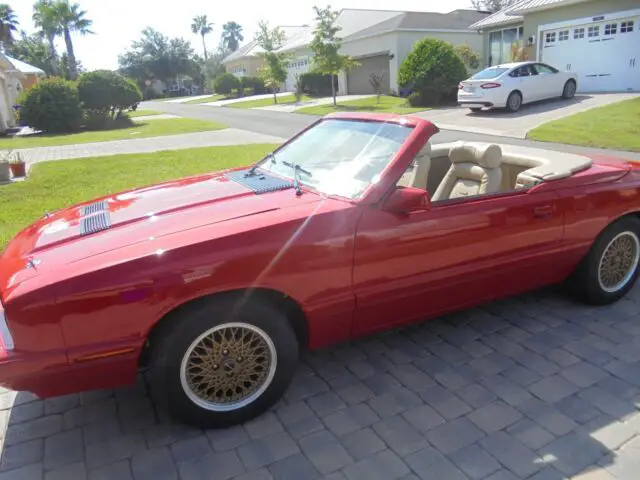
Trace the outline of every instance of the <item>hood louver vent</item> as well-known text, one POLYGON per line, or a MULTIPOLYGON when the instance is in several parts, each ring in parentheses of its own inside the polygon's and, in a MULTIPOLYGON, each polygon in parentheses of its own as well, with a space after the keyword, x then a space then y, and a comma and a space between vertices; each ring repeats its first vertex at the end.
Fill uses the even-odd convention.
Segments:
POLYGON ((108 229, 111 225, 110 215, 106 212, 99 212, 99 213, 86 217, 81 220, 81 234, 86 235, 108 229))
POLYGON ((294 188, 292 182, 269 174, 265 172, 251 174, 249 173, 250 169, 245 169, 226 173, 225 175, 227 178, 236 182, 250 189, 257 194, 261 194, 294 188))
POLYGON ((85 216, 86 215, 90 215, 99 212, 108 210, 107 209, 107 205, 106 201, 102 201, 87 205, 81 208, 81 215, 85 216))

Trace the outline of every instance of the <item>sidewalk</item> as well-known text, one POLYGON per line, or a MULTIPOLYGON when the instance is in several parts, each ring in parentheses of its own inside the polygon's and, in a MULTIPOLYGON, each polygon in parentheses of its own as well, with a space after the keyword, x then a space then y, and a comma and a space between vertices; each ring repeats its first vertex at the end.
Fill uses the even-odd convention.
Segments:
MULTIPOLYGON (((325 97, 321 98, 315 98, 305 102, 290 104, 277 104, 255 108, 255 110, 260 110, 275 111, 289 113, 304 108, 331 104, 333 101, 333 97, 325 97)), ((348 101, 357 100, 376 96, 374 95, 342 95, 337 97, 337 102, 340 103, 348 101)))
POLYGON ((31 148, 18 150, 29 165, 37 162, 112 155, 142 153, 147 153, 166 150, 177 150, 190 148, 263 143, 283 143, 283 138, 232 128, 221 130, 136 139, 132 139, 93 143, 31 148))

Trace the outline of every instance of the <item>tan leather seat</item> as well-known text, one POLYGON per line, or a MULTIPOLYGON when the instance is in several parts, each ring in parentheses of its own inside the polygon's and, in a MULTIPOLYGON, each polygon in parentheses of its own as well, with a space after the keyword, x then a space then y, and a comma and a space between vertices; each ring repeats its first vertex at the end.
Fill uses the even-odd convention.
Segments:
POLYGON ((501 164, 502 160, 502 152, 500 146, 493 144, 474 142, 456 142, 450 149, 449 156, 451 167, 445 176, 432 197, 433 201, 444 200, 486 194, 496 193, 500 191, 502 178, 501 164))
POLYGON ((426 190, 429 171, 431 166, 431 160, 430 156, 431 150, 431 145, 427 142, 416 156, 414 160, 414 166, 408 183, 410 186, 426 190))

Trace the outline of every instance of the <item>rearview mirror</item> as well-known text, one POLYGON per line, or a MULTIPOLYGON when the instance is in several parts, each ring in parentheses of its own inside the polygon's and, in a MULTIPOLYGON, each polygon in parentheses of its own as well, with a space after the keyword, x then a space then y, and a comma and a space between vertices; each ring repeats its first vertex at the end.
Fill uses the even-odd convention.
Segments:
POLYGON ((428 193, 422 189, 411 187, 397 187, 386 200, 383 205, 383 209, 390 212, 400 214, 407 214, 412 212, 429 210, 430 205, 430 201, 428 193))

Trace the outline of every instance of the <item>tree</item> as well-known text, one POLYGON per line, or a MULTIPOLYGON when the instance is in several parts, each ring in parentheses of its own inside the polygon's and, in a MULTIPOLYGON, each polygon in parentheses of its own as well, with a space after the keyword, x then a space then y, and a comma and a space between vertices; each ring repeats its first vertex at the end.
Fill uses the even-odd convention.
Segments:
POLYGON ((286 81, 287 75, 287 70, 285 65, 286 59, 286 55, 278 51, 284 42, 285 38, 284 32, 278 27, 270 29, 267 22, 261 21, 259 24, 259 29, 256 37, 256 41, 263 51, 260 55, 265 59, 265 65, 259 69, 259 74, 266 86, 273 89, 274 103, 277 103, 277 88, 286 81))
POLYGON ((80 5, 76 3, 70 4, 68 0, 56 0, 52 6, 59 30, 61 30, 63 35, 69 60, 70 79, 75 80, 78 74, 75 54, 71 34, 75 32, 83 35, 95 33, 90 30, 93 21, 86 18, 86 11, 80 9, 80 5))
POLYGON ((10 45, 14 40, 14 34, 17 30, 19 23, 16 15, 13 9, 7 4, 0 4, 0 41, 10 45))
MULTIPOLYGON (((341 40, 338 36, 341 27, 336 24, 336 20, 340 12, 332 10, 330 6, 322 9, 314 6, 314 10, 316 15, 316 23, 314 31, 314 37, 310 45, 310 49, 314 52, 313 65, 314 70, 320 73, 333 76, 350 69, 358 64, 347 55, 340 55, 341 40)), ((333 105, 336 106, 336 94, 334 81, 332 79, 331 83, 333 100, 333 105)))
POLYGON ((231 21, 224 24, 222 33, 221 37, 222 43, 226 49, 232 52, 236 51, 239 47, 240 42, 244 40, 242 32, 242 28, 237 22, 231 21))
POLYGON ((207 60, 207 51, 205 39, 205 36, 213 31, 213 24, 208 21, 207 15, 200 15, 193 18, 193 22, 191 26, 192 33, 201 35, 203 47, 204 55, 204 59, 206 63, 207 60))
POLYGON ((52 0, 38 0, 33 7, 33 21, 36 27, 40 29, 40 34, 47 40, 48 46, 48 55, 49 69, 52 75, 59 75, 60 71, 55 44, 55 38, 62 33, 57 19, 52 0))
MULTIPOLYGON (((60 76, 65 79, 71 80, 71 65, 67 53, 63 52, 59 59, 60 69, 60 76)), ((78 75, 84 73, 85 69, 80 61, 76 60, 75 66, 75 70, 78 75)))
POLYGON ((47 75, 54 75, 55 73, 52 69, 49 57, 49 51, 47 45, 39 34, 28 35, 23 30, 19 39, 15 40, 13 44, 8 46, 7 51, 12 57, 44 70, 47 75))
POLYGON ((471 0, 471 3, 474 9, 484 11, 496 12, 504 8, 513 4, 519 0, 471 0))
POLYGON ((181 38, 170 38, 148 26, 142 32, 142 36, 140 40, 132 42, 130 49, 119 56, 119 64, 123 74, 128 77, 135 79, 142 86, 147 80, 157 79, 167 83, 174 82, 179 75, 196 76, 199 72, 193 49, 189 42, 181 38))

